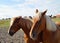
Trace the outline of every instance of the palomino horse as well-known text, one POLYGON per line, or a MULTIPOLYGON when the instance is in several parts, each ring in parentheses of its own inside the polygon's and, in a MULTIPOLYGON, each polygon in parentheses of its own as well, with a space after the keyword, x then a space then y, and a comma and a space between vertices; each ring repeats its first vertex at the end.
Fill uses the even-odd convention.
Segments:
POLYGON ((24 32, 24 39, 25 43, 40 43, 41 42, 40 38, 40 34, 39 37, 38 36, 37 40, 32 40, 29 35, 30 30, 33 23, 31 19, 27 19, 26 17, 26 19, 21 17, 22 16, 18 17, 12 18, 10 25, 10 30, 9 28, 8 33, 12 36, 20 29, 22 29, 24 32))
MULTIPOLYGON (((30 33, 30 37, 34 40, 36 40, 39 34, 41 33, 43 34, 41 34, 42 36, 43 43, 60 43, 60 30, 58 26, 53 22, 49 16, 45 15, 47 11, 47 10, 41 13, 40 14, 40 18, 39 16, 40 20, 38 19, 39 20, 35 21, 35 23, 33 23, 30 33)), ((39 11, 38 12, 39 14, 39 11)))

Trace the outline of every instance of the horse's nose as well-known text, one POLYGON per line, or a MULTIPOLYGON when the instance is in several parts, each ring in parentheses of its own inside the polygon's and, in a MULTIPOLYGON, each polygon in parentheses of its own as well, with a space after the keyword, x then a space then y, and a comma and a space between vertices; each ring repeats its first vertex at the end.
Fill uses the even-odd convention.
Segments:
POLYGON ((13 36, 14 34, 13 30, 12 32, 11 30, 9 33, 10 36, 13 36))
POLYGON ((35 37, 35 33, 33 33, 33 37, 35 37))

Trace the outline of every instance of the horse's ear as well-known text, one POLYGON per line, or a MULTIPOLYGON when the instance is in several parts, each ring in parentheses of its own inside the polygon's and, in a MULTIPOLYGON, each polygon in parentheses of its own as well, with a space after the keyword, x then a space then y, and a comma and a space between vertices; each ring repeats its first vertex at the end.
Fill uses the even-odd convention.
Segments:
POLYGON ((45 10, 42 14, 43 17, 46 13, 48 11, 46 10, 45 10))
POLYGON ((38 9, 36 9, 36 13, 38 13, 38 9))

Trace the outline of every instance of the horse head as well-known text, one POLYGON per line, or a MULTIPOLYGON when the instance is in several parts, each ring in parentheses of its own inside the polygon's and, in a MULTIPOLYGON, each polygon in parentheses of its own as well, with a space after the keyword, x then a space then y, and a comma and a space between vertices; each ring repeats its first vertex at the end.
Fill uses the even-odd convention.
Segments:
POLYGON ((12 37, 18 30, 19 30, 21 26, 20 25, 21 22, 20 21, 22 17, 20 15, 19 17, 15 17, 11 19, 10 26, 8 32, 12 37))
POLYGON ((39 12, 37 8, 36 13, 37 14, 39 18, 36 18, 38 19, 34 22, 30 31, 30 36, 33 40, 37 39, 39 33, 41 33, 45 28, 46 19, 45 21, 45 15, 47 11, 46 9, 44 12, 39 12))

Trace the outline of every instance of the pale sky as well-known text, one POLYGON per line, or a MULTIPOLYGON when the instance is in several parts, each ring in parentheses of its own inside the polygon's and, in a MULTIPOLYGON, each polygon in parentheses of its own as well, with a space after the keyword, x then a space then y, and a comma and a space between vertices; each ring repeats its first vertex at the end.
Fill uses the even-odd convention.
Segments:
POLYGON ((48 11, 47 10, 47 15, 51 15, 52 14, 53 15, 60 14, 60 0, 0 0, 0 19, 3 18, 9 17, 22 16, 34 16, 35 15, 34 12, 35 14, 35 9, 40 9, 38 10, 42 12, 47 9, 48 11))

